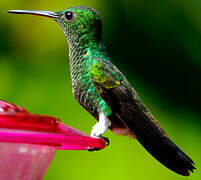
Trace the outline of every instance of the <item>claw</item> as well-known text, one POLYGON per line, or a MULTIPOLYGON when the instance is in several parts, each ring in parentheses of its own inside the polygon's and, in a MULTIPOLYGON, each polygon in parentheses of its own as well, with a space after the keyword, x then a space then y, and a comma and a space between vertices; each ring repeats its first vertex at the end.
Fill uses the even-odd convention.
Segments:
POLYGON ((101 135, 99 137, 103 139, 104 139, 105 143, 106 141, 106 146, 109 146, 110 143, 109 138, 105 137, 101 135))

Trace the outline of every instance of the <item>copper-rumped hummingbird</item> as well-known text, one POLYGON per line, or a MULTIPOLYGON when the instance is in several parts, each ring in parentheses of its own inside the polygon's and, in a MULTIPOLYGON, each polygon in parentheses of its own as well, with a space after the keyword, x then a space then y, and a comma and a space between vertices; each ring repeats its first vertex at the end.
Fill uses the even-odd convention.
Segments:
POLYGON ((92 127, 91 136, 101 136, 108 128, 117 134, 129 135, 130 136, 137 139, 146 150, 160 162, 168 168, 181 175, 188 176, 195 169, 193 161, 175 144, 170 140, 165 132, 160 126, 155 118, 145 106, 126 78, 112 62, 106 51, 105 47, 101 41, 102 27, 102 22, 101 17, 97 11, 88 7, 78 6, 56 12, 48 11, 20 10, 14 10, 8 11, 9 13, 24 14, 29 14, 43 16, 51 18, 59 24, 63 30, 67 39, 69 48, 69 56, 73 93, 76 100, 91 114, 99 121, 92 127))

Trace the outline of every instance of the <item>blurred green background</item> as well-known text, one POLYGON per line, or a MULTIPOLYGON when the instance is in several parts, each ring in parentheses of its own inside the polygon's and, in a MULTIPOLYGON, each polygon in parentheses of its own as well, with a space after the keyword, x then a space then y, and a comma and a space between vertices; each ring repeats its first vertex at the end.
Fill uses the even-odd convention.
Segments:
MULTIPOLYGON (((87 5, 96 9, 103 15, 103 40, 113 61, 128 78, 146 104, 156 117, 172 139, 195 161, 197 169, 188 179, 201 180, 200 164, 201 160, 201 69, 201 1, 195 0, 188 1, 176 0, 163 1, 157 0, 76 0, 72 1, 66 0, 55 1, 49 0, 9 0, 5 1, 1 0, 0 5, 0 98, 22 106, 33 113, 47 114, 58 117, 64 122, 89 134, 92 127, 96 121, 73 99, 69 73, 67 44, 62 31, 56 23, 50 19, 32 16, 7 14, 5 10, 15 9, 61 10, 76 5, 87 5)), ((76 180, 80 179, 93 180, 111 179, 120 180, 142 179, 169 180, 181 180, 185 178, 170 171, 159 163, 144 150, 138 142, 127 137, 117 136, 109 131, 104 135, 110 137, 111 145, 102 151, 93 153, 84 151, 58 151, 44 179, 46 180, 63 179, 76 180)))

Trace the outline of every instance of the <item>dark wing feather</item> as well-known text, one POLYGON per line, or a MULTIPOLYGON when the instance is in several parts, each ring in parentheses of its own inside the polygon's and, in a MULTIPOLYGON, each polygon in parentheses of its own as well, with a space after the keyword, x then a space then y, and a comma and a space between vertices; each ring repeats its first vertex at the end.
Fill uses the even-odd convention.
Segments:
POLYGON ((160 162, 168 168, 177 173, 186 176, 190 175, 189 171, 193 172, 193 169, 195 169, 193 161, 175 144, 167 137, 167 135, 155 119, 144 105, 135 91, 130 85, 125 78, 121 73, 110 61, 99 60, 95 59, 99 62, 99 66, 93 66, 93 71, 91 71, 91 77, 94 84, 100 93, 100 95, 105 101, 112 110, 112 116, 110 120, 115 124, 120 121, 126 127, 132 132, 134 133, 137 139, 144 147, 147 151, 151 154, 160 162), (99 75, 97 79, 97 71, 100 76, 99 75), (117 117, 116 119, 113 117, 117 117))
POLYGON ((126 88, 120 85, 116 87, 108 89, 102 89, 101 96, 106 102, 110 107, 113 113, 121 120, 123 124, 131 130, 136 136, 138 141, 143 145, 146 150, 160 162, 168 168, 177 173, 185 176, 189 176, 189 171, 193 172, 193 169, 195 169, 193 161, 175 144, 168 138, 166 134, 156 121, 153 121, 139 106, 134 99, 133 94, 126 88))

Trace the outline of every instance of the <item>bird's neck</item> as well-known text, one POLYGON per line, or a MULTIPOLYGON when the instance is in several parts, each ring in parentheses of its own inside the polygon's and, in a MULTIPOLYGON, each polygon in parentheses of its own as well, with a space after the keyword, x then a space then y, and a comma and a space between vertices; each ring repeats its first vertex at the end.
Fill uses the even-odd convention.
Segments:
POLYGON ((69 57, 70 63, 72 63, 79 62, 82 57, 86 55, 88 51, 101 51, 101 49, 99 47, 101 43, 95 39, 94 39, 89 36, 88 36, 85 34, 81 36, 74 34, 75 35, 67 36, 67 38, 69 49, 69 57))
POLYGON ((96 42, 98 41, 88 39, 86 36, 80 37, 79 38, 75 35, 74 37, 70 36, 69 38, 67 35, 67 39, 69 48, 69 60, 71 76, 73 87, 78 86, 77 82, 78 83, 82 82, 81 81, 85 82, 90 81, 90 77, 87 70, 89 66, 92 61, 93 57, 99 58, 100 57, 107 57, 107 54, 106 54, 104 45, 100 42, 96 42))

